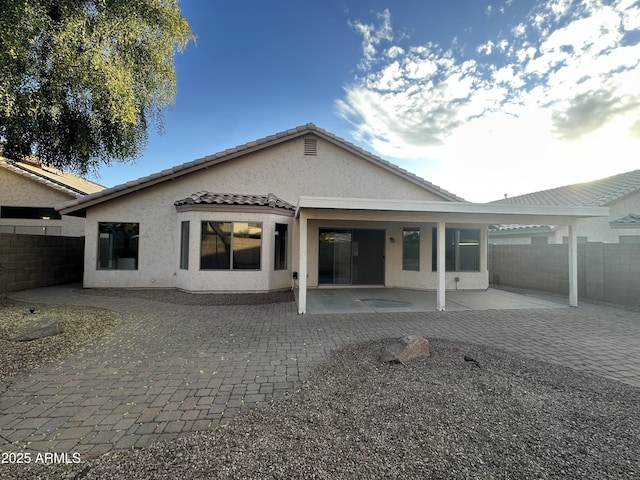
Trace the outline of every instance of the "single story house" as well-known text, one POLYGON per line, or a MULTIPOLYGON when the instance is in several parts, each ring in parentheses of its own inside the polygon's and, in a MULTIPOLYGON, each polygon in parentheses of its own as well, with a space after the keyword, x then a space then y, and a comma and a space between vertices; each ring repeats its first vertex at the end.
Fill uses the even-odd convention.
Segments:
MULTIPOLYGON (((437 290, 437 308, 444 311, 446 289, 488 289, 487 249, 489 224, 509 222, 573 224, 577 218, 609 214, 606 208, 529 207, 467 203, 459 197, 310 123, 56 206, 62 214, 84 217, 86 229, 84 287, 176 288, 191 292, 262 292, 298 288, 298 311, 305 314, 307 288, 367 285, 437 290)), ((570 301, 577 304, 577 289, 570 301)))
POLYGON ((15 162, 0 157, 0 233, 66 236, 84 236, 84 219, 61 214, 54 209, 54 205, 71 199, 75 199, 104 189, 104 187, 76 175, 43 165, 37 162, 15 162))
MULTIPOLYGON (((617 243, 633 243, 640 244, 640 169, 589 182, 574 184, 490 202, 494 204, 530 206, 542 205, 593 207, 609 207, 608 217, 579 218, 576 223, 576 234, 579 243, 594 242, 617 243)), ((537 225, 503 224, 492 226, 489 230, 489 241, 493 244, 559 244, 568 242, 568 229, 566 225, 537 225)))

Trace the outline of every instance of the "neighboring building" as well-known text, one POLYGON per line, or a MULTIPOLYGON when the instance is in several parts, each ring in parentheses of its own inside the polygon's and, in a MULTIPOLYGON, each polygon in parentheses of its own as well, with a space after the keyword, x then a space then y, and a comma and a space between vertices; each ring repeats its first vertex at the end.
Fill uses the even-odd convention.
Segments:
POLYGON ((26 162, 14 162, 0 157, 0 233, 8 233, 65 236, 84 236, 84 219, 62 215, 54 209, 54 205, 71 199, 75 199, 104 189, 104 187, 80 177, 53 168, 26 162))
POLYGON ((487 289, 487 225, 508 219, 515 221, 569 223, 582 216, 606 215, 606 209, 545 207, 524 209, 501 205, 472 204, 310 123, 56 206, 61 213, 86 218, 84 287, 177 288, 192 292, 247 291, 273 291, 299 287, 298 310, 306 312, 306 287, 368 285, 437 290, 438 309, 444 309, 445 289, 487 289))
MULTIPOLYGON (((579 243, 594 242, 619 243, 640 243, 640 169, 590 182, 570 185, 490 202, 494 204, 529 206, 542 206, 546 205, 592 207, 609 207, 609 217, 587 218, 579 219, 576 223, 576 232, 579 243)), ((561 225, 539 225, 502 224, 490 226, 489 241, 493 244, 552 244, 567 243, 568 227, 561 225)))

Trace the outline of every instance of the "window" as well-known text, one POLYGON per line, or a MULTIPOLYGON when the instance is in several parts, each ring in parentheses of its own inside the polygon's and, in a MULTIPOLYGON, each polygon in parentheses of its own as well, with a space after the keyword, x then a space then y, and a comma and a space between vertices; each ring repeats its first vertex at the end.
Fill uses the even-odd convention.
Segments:
POLYGON ((547 245, 548 243, 548 237, 544 236, 532 236, 531 239, 531 244, 534 245, 547 245))
POLYGON ((403 270, 419 271, 420 259, 420 228, 416 227, 410 227, 408 228, 403 228, 403 270))
POLYGON ((15 219, 31 219, 54 220, 61 220, 61 214, 53 208, 47 207, 2 206, 0 209, 0 218, 15 219))
POLYGON ((274 270, 283 270, 287 269, 288 230, 288 224, 280 224, 276 223, 275 228, 275 238, 274 261, 274 270))
POLYGON ((98 269, 133 270, 137 270, 138 266, 139 236, 139 223, 99 223, 98 248, 98 269))
POLYGON ((204 270, 243 269, 260 270, 262 225, 258 223, 248 222, 223 222, 203 221, 202 225, 201 244, 201 257, 200 268, 204 270))
POLYGON ((180 269, 188 270, 189 250, 189 237, 190 221, 181 221, 181 233, 180 256, 180 269))
MULTIPOLYGON (((480 230, 476 229, 465 229, 445 228, 445 271, 480 271, 480 230)), ((435 227, 432 232, 432 271, 437 271, 437 230, 435 227)))

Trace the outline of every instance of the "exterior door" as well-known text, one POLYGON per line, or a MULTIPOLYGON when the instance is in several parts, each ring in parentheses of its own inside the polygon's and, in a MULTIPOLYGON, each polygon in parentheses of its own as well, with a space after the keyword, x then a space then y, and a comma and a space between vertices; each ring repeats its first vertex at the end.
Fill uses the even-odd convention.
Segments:
POLYGON ((385 230, 353 230, 352 254, 352 284, 357 285, 384 285, 384 267, 385 261, 384 248, 385 230))
POLYGON ((347 285, 351 284, 352 254, 352 232, 349 230, 321 230, 319 242, 319 283, 324 284, 340 284, 347 285))
POLYGON ((319 275, 318 279, 320 284, 349 285, 384 285, 384 230, 342 229, 320 229, 319 236, 319 275))

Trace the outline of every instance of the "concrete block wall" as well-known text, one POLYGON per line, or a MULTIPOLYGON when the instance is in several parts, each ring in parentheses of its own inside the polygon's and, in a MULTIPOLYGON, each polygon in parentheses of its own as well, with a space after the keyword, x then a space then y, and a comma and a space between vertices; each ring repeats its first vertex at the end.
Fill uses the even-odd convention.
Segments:
POLYGON ((29 235, 9 234, 0 234, 0 292, 15 291, 73 282, 81 282, 83 273, 84 237, 72 237, 29 235))
POLYGON ((568 245, 554 244, 552 245, 489 245, 489 269, 490 283, 499 284, 521 288, 549 291, 568 295, 568 245))
POLYGON ((604 244, 603 258, 603 262, 605 266, 603 273, 603 285, 604 299, 608 302, 635 305, 640 306, 640 244, 604 244))
MULTIPOLYGON (((620 304, 640 306, 640 244, 619 244, 594 242, 578 245, 578 293, 581 298, 620 304)), ((489 245, 489 276, 492 284, 545 291, 568 295, 568 246, 559 244, 549 245, 489 245)))

